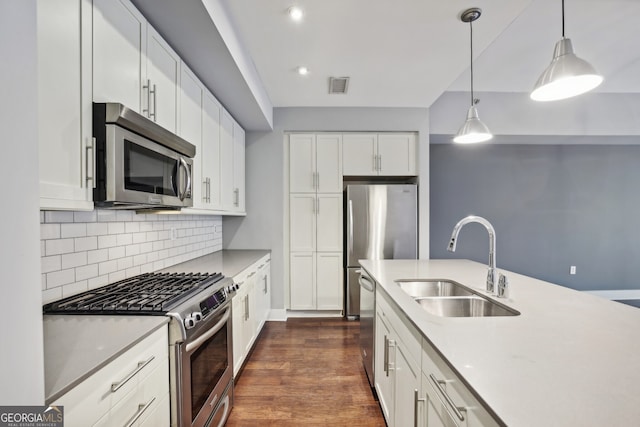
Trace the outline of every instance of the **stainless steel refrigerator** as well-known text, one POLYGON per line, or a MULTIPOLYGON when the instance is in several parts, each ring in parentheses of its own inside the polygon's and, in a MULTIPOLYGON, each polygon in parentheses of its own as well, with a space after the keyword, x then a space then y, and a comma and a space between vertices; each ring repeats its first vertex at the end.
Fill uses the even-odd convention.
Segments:
POLYGON ((360 315, 360 301, 359 266, 358 261, 362 259, 416 259, 418 234, 417 225, 418 206, 417 197, 417 184, 392 184, 384 185, 372 184, 370 185, 347 185, 346 190, 344 219, 345 223, 345 240, 346 314, 352 320, 360 315))

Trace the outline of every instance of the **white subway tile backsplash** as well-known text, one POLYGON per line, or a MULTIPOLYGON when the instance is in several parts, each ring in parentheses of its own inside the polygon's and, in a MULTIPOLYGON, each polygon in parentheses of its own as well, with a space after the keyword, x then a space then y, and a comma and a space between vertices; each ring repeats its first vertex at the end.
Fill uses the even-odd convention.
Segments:
POLYGON ((61 265, 62 269, 64 269, 76 267, 83 266, 87 264, 87 252, 77 252, 69 254, 65 254, 61 256, 61 265))
POLYGON ((40 236, 42 240, 53 239, 60 238, 60 234, 61 224, 40 224, 40 236))
POLYGON ((68 253, 74 252, 74 239, 56 239, 52 240, 45 240, 45 252, 46 256, 68 253))
POLYGON ((125 232, 125 227, 123 222, 114 222, 112 223, 108 223, 108 234, 120 234, 125 232))
POLYGON ((88 237, 80 237, 74 239, 74 243, 75 251, 85 251, 94 250, 98 248, 98 241, 96 236, 92 236, 88 237))
POLYGON ((222 219, 218 216, 213 217, 207 216, 136 214, 131 211, 96 210, 91 212, 58 212, 42 211, 40 216, 42 297, 45 303, 143 273, 151 272, 222 249, 222 219), (175 230, 175 240, 171 240, 171 230, 175 230))
POLYGON ((74 212, 68 211, 45 211, 45 223, 68 223, 73 222, 73 216, 74 212))

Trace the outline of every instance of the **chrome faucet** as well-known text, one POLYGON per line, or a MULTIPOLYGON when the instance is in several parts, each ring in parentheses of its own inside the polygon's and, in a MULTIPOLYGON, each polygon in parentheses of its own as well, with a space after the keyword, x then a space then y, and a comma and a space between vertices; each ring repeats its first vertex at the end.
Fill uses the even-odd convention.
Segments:
MULTIPOLYGON (((458 235, 463 226, 469 223, 475 222, 481 224, 487 229, 489 236, 489 242, 490 246, 489 251, 489 259, 486 283, 486 292, 495 293, 496 275, 496 235, 495 230, 489 221, 482 217, 471 215, 459 221, 454 227, 448 247, 448 252, 455 252, 458 235)), ((500 283, 498 287, 498 297, 506 297, 508 293, 508 282, 506 276, 500 274, 500 283)))

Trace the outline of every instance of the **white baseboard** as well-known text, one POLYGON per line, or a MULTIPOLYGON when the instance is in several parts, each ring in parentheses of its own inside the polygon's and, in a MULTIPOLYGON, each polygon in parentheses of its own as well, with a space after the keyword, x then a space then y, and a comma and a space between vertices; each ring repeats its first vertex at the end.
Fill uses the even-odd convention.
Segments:
POLYGON ((294 310, 287 310, 286 313, 287 318, 312 318, 331 317, 331 318, 344 316, 341 310, 332 310, 316 311, 294 310))
POLYGON ((604 298, 612 300, 629 300, 640 299, 640 289, 630 289, 626 290, 604 290, 584 291, 584 292, 604 298))

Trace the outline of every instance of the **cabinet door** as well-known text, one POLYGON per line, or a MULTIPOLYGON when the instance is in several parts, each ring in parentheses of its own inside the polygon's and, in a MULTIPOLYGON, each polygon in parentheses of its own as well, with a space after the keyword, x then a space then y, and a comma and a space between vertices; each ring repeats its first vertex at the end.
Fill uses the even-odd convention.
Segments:
POLYGON ((385 321, 383 312, 377 306, 376 310, 375 337, 375 348, 374 369, 375 387, 383 414, 389 426, 393 426, 393 371, 388 369, 390 352, 389 343, 392 338, 391 334, 391 330, 385 321))
POLYGON ((40 209, 58 209, 93 210, 92 193, 93 182, 86 179, 93 174, 94 151, 87 148, 92 145, 91 113, 92 109, 91 80, 91 2, 86 0, 38 0, 37 5, 38 78, 38 122, 40 201, 40 209))
POLYGON ((147 43, 146 50, 147 72, 146 81, 143 82, 143 86, 148 85, 147 89, 143 91, 142 106, 149 111, 149 117, 157 123, 172 132, 177 134, 179 88, 180 58, 151 25, 147 25, 147 43))
POLYGON ((257 328, 256 309, 256 300, 254 292, 255 278, 256 271, 253 271, 245 284, 247 288, 245 298, 245 308, 246 314, 245 318, 243 342, 244 344, 244 354, 246 358, 254 342, 255 341, 257 328))
POLYGON ((378 152, 379 158, 378 162, 379 171, 379 175, 393 176, 416 175, 416 134, 403 133, 399 134, 378 134, 378 152))
POLYGON ((269 260, 263 260, 258 269, 257 278, 255 284, 254 292, 257 306, 256 311, 257 332, 259 333, 268 317, 270 309, 270 295, 269 291, 270 287, 270 267, 269 260))
POLYGON ((239 212, 246 212, 245 205, 245 131, 239 125, 237 122, 233 121, 233 176, 235 196, 234 211, 239 212))
POLYGON ((226 110, 222 109, 220 117, 220 176, 221 198, 221 206, 223 210, 230 211, 234 209, 235 192, 234 183, 234 159, 233 120, 226 110))
POLYGON ((316 255, 316 308, 319 310, 343 310, 343 292, 344 294, 343 281, 342 252, 332 253, 318 253, 316 255))
POLYGON ((319 134, 316 138, 316 169, 317 173, 316 182, 316 188, 318 193, 337 193, 343 191, 342 184, 342 136, 335 134, 319 134))
POLYGON ((312 134, 292 134, 289 138, 289 153, 290 175, 289 179, 290 185, 290 192, 295 193, 311 193, 316 191, 316 136, 312 134))
POLYGON ((202 141, 201 159, 202 167, 202 179, 200 180, 205 186, 205 207, 212 209, 220 209, 221 205, 220 182, 220 115, 221 107, 218 101, 214 98, 212 94, 205 89, 203 100, 203 118, 202 141))
POLYGON ((317 243, 316 250, 320 252, 335 252, 342 251, 343 247, 342 243, 343 239, 342 207, 342 192, 335 194, 318 194, 316 199, 315 206, 317 223, 316 228, 317 232, 316 241, 317 243))
POLYGON ((245 292, 241 289, 233 296, 232 303, 232 324, 233 346, 233 369, 234 377, 238 372, 244 359, 244 327, 245 309, 246 307, 244 302, 245 292))
POLYGON ((344 134, 342 146, 343 160, 343 175, 356 176, 368 176, 377 174, 376 164, 377 160, 376 156, 377 134, 344 134))
POLYGON ((291 253, 290 258, 290 308, 294 310, 305 310, 310 309, 312 310, 316 308, 315 289, 315 255, 311 252, 303 253, 291 253))
POLYGON ((292 194, 290 197, 290 252, 311 252, 316 250, 316 221, 315 212, 317 200, 315 194, 292 194))
POLYGON ((204 87, 194 74, 187 68, 185 64, 182 64, 181 69, 180 88, 181 86, 180 99, 180 136, 192 144, 196 146, 196 154, 193 164, 192 184, 193 192, 193 204, 194 208, 202 208, 206 199, 205 185, 203 185, 202 152, 202 107, 204 87))
POLYGON ((93 99, 97 102, 119 102, 141 114, 143 109, 141 104, 142 92, 141 82, 146 81, 146 74, 145 45, 147 25, 146 21, 137 9, 127 0, 94 0, 93 5, 93 99))
POLYGON ((421 378, 420 366, 416 363, 400 342, 397 342, 394 355, 395 365, 395 385, 394 404, 395 426, 415 426, 416 422, 415 415, 418 409, 418 405, 416 393, 419 395, 421 378))

